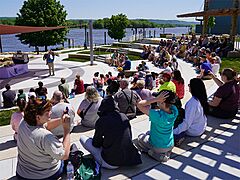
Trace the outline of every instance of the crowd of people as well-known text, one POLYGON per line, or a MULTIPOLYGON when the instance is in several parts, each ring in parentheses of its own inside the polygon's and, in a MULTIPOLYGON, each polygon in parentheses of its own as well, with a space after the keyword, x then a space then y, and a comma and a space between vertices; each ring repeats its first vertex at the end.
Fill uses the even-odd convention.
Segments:
POLYGON ((57 178, 63 173, 64 161, 68 159, 70 148, 70 134, 74 127, 80 123, 74 118, 77 114, 81 119, 81 125, 95 129, 94 137, 81 136, 80 141, 84 148, 90 152, 103 168, 114 169, 124 166, 138 165, 142 163, 140 152, 144 152, 153 158, 161 162, 166 162, 170 157, 172 148, 181 144, 187 136, 201 136, 205 131, 209 115, 221 118, 232 118, 237 114, 239 106, 240 87, 236 72, 228 67, 221 72, 221 81, 212 70, 215 63, 221 64, 220 56, 224 55, 228 44, 221 42, 214 36, 210 41, 205 36, 198 39, 193 35, 191 39, 182 36, 178 43, 172 40, 160 41, 158 48, 144 47, 144 51, 141 55, 143 59, 148 59, 156 66, 165 68, 160 72, 149 72, 150 68, 146 65, 146 61, 142 61, 136 68, 137 72, 130 78, 125 77, 124 71, 131 69, 131 61, 124 55, 114 52, 110 65, 118 66, 123 68, 115 78, 110 71, 106 75, 95 72, 92 79, 92 83, 86 84, 80 75, 76 75, 73 88, 71 90, 65 79, 61 78, 58 90, 54 91, 51 100, 47 99, 48 90, 41 82, 37 83, 39 87, 35 89, 31 88, 27 96, 20 89, 17 96, 8 83, 3 94, 4 107, 8 108, 17 105, 20 109, 12 115, 11 122, 12 127, 15 132, 14 137, 17 142, 18 149, 17 176, 21 178, 57 178), (178 67, 178 58, 193 62, 199 71, 200 75, 190 80, 188 86, 191 97, 183 108, 181 102, 185 95, 185 81, 178 67), (131 125, 129 121, 142 113, 148 116, 151 125, 149 131, 140 133, 134 146, 132 139, 131 125), (212 78, 219 87, 213 96, 213 100, 208 100, 205 86, 203 80, 212 78), (84 99, 80 102, 76 113, 68 99, 73 98, 77 94, 85 94, 84 99))

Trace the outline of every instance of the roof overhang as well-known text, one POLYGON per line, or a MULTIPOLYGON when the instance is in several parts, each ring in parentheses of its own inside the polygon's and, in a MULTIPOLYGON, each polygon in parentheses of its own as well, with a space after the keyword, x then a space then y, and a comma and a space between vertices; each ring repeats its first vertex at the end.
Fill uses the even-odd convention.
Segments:
POLYGON ((38 27, 24 26, 20 26, 4 25, 0 24, 0 35, 9 34, 14 34, 25 33, 36 32, 50 30, 61 29, 66 28, 65 26, 49 27, 38 27))
POLYGON ((231 16, 235 14, 236 14, 240 15, 240 9, 236 8, 232 8, 228 9, 219 9, 204 11, 196 12, 192 13, 188 13, 179 15, 176 16, 179 18, 191 17, 195 17, 212 16, 231 16))

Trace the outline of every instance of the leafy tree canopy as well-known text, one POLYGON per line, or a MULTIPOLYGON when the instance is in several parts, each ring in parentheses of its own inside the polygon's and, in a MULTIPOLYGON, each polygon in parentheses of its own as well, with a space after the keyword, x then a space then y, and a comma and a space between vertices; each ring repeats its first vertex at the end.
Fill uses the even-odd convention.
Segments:
POLYGON ((108 35, 112 38, 119 41, 123 38, 125 37, 125 32, 126 34, 125 30, 128 24, 128 19, 126 15, 122 14, 117 14, 119 15, 112 15, 112 16, 107 22, 106 26, 108 30, 108 35))
MULTIPOLYGON (((64 26, 66 25, 66 19, 67 13, 64 9, 64 6, 60 4, 60 2, 56 0, 26 0, 28 1, 24 1, 24 3, 20 11, 17 15, 16 21, 16 25, 31 26, 36 26, 40 27, 45 26, 47 27, 64 26)), ((59 44, 63 43, 65 39, 65 37, 67 33, 67 29, 57 29, 59 30, 43 31, 44 32, 29 33, 18 35, 19 38, 23 44, 29 44, 29 46, 45 46, 45 50, 47 50, 47 46, 59 44)))

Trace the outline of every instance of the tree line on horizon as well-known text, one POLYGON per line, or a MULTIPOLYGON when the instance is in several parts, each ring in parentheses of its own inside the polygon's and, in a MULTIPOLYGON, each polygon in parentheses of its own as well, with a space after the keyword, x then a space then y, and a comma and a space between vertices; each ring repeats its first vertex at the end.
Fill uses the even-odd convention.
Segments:
MULTIPOLYGON (((64 26, 69 27, 83 27, 88 24, 88 20, 66 20, 67 12, 62 4, 57 0, 26 0, 23 4, 18 13, 16 18, 12 17, 4 17, 0 18, 0 24, 17 25, 27 26, 48 27, 64 26)), ((94 29, 101 29, 105 28, 108 29, 108 34, 111 38, 119 41, 123 39, 126 33, 125 28, 156 28, 177 27, 173 24, 158 24, 150 21, 146 19, 129 20, 125 14, 119 14, 117 15, 113 15, 109 18, 94 20, 93 25, 94 29)), ((45 51, 47 51, 47 47, 62 44, 66 41, 66 36, 68 32, 68 28, 30 33, 24 33, 16 35, 21 42, 21 43, 29 45, 31 47, 35 47, 35 50, 38 51, 39 47, 45 47, 45 51)))
MULTIPOLYGON (((127 28, 166 28, 183 27, 190 26, 186 24, 172 24, 168 23, 160 24, 149 21, 151 20, 145 19, 128 19, 128 23, 127 28)), ((68 19, 70 20, 66 20, 66 23, 69 28, 84 28, 85 25, 88 25, 88 20, 76 19, 68 19)), ((107 29, 107 24, 110 18, 103 18, 101 19, 93 20, 93 28, 96 29, 107 29)), ((15 25, 16 23, 16 18, 14 17, 0 17, 0 24, 9 25, 15 25)))

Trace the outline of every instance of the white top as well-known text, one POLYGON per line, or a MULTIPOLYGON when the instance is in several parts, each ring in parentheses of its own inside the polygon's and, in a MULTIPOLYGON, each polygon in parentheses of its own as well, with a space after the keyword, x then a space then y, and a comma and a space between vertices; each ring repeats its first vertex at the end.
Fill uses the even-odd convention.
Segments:
POLYGON ((174 134, 179 134, 185 131, 186 131, 187 135, 192 136, 198 136, 202 134, 205 131, 207 123, 207 118, 204 113, 203 108, 201 105, 201 104, 196 98, 192 97, 191 98, 186 104, 185 107, 185 117, 182 123, 178 125, 178 127, 173 130, 174 134))

